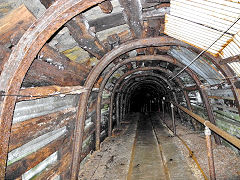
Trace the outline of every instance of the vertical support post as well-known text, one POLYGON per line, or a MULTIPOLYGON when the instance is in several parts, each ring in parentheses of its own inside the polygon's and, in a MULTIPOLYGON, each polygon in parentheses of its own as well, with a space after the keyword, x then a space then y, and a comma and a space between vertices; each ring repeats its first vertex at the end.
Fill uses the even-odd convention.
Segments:
POLYGON ((150 102, 149 105, 149 111, 151 112, 152 111, 152 107, 151 100, 148 102, 150 102))
POLYGON ((175 121, 174 110, 174 106, 171 102, 171 110, 172 118, 172 122, 173 132, 175 136, 176 134, 176 126, 175 121))
MULTIPOLYGON (((216 124, 215 117, 211 106, 209 100, 206 90, 205 91, 204 86, 201 86, 200 89, 200 93, 202 97, 202 99, 204 103, 205 107, 207 111, 210 122, 214 124, 215 126, 216 124)), ((219 144, 217 145, 221 144, 221 141, 219 136, 215 133, 213 133, 213 134, 216 144, 219 144)))
POLYGON ((205 125, 205 129, 204 133, 205 132, 207 147, 208 163, 209 166, 210 180, 216 180, 216 177, 214 163, 213 152, 212 147, 211 134, 211 130, 206 126, 205 125))
POLYGON ((116 113, 117 127, 121 126, 120 125, 120 111, 119 98, 119 93, 118 91, 116 98, 116 110, 115 108, 116 113))
MULTIPOLYGON (((191 111, 192 111, 192 108, 188 93, 186 90, 183 90, 183 91, 187 105, 188 109, 191 111)), ((199 127, 197 121, 193 118, 191 118, 191 120, 193 127, 195 131, 200 130, 200 125, 199 127)))
POLYGON ((162 118, 164 122, 165 120, 165 113, 164 110, 165 112, 164 105, 165 107, 164 100, 165 102, 165 97, 163 97, 162 103, 162 107, 163 117, 162 118))
POLYGON ((132 102, 128 101, 128 114, 131 110, 131 103, 132 102))

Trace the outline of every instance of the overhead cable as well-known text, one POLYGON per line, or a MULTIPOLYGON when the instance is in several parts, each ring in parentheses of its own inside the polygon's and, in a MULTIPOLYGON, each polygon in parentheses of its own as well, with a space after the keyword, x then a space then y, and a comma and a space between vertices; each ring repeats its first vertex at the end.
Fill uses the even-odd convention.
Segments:
POLYGON ((237 19, 233 22, 233 24, 224 31, 209 47, 208 45, 208 48, 204 50, 199 54, 187 65, 175 75, 169 80, 172 80, 178 76, 187 68, 197 60, 201 55, 207 51, 221 38, 239 21, 240 17, 240 14, 237 19))

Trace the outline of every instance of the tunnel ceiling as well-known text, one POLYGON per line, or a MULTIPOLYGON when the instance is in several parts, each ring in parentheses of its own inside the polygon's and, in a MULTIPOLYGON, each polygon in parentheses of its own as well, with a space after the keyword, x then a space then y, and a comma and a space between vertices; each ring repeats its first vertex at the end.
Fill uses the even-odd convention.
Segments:
MULTIPOLYGON (((239 35, 240 31, 240 6, 239 1, 231 0, 204 0, 200 2, 195 0, 69 0, 38 0, 34 1, 4 0, 0 3, 0 86, 1 104, 0 139, 5 139, 0 145, 0 177, 4 176, 7 157, 12 124, 24 122, 26 119, 38 117, 37 113, 30 117, 27 111, 21 112, 21 108, 39 103, 47 104, 42 98, 52 98, 49 106, 57 106, 46 113, 52 113, 62 108, 56 101, 67 98, 60 103, 69 108, 77 107, 75 125, 72 161, 73 166, 71 174, 75 177, 79 168, 80 154, 83 143, 83 137, 84 128, 96 125, 96 147, 99 147, 100 142, 102 110, 109 111, 109 118, 113 118, 113 111, 119 108, 117 101, 127 103, 123 101, 128 99, 135 104, 141 104, 140 98, 159 103, 165 96, 168 100, 190 107, 191 103, 206 108, 210 121, 214 123, 214 117, 209 98, 226 103, 228 109, 238 115, 240 109, 239 76, 240 72, 239 55, 240 39, 239 35), (196 61, 190 62, 197 57, 196 61), (77 97, 72 99, 71 96, 77 97)), ((42 115, 47 114, 41 111, 42 115)))

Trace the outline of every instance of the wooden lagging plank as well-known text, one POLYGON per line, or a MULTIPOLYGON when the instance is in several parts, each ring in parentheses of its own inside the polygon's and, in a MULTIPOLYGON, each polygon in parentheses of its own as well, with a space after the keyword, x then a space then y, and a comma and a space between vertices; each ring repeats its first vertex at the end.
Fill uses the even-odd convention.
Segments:
MULTIPOLYGON (((78 82, 73 83, 76 85, 80 85, 81 83, 86 77, 90 70, 84 66, 78 63, 72 61, 62 54, 58 52, 54 49, 48 45, 46 45, 40 50, 39 57, 44 61, 51 60, 52 66, 48 63, 35 60, 30 68, 30 69, 26 76, 23 84, 29 84, 33 83, 38 84, 54 84, 54 80, 62 85, 67 84, 71 85, 71 83, 63 82, 71 79, 78 82), (67 78, 61 77, 65 74, 67 78), (50 77, 53 74, 54 79, 50 77), (62 72, 60 68, 64 69, 62 72), (37 69, 40 67, 41 70, 37 69), (68 78, 72 76, 72 78, 68 78)), ((28 28, 35 20, 35 18, 24 5, 14 10, 8 15, 1 19, 0 20, 0 35, 1 43, 0 50, 1 54, 0 59, 1 63, 0 70, 1 71, 11 52, 10 48, 6 48, 7 45, 12 46, 16 45, 19 40, 23 34, 28 28)))
POLYGON ((73 93, 79 94, 82 92, 86 92, 87 90, 82 86, 67 86, 63 87, 54 85, 52 86, 37 87, 31 88, 25 88, 20 90, 19 94, 20 96, 17 101, 31 100, 36 99, 62 94, 75 94, 73 93))
POLYGON ((15 45, 23 34, 28 28, 35 20, 35 18, 32 14, 25 6, 26 5, 21 5, 21 6, 17 8, 7 15, 0 19, 0 35, 1 43, 2 45, 6 45, 8 43, 14 45, 15 45))
POLYGON ((142 9, 141 2, 138 0, 119 0, 120 5, 124 8, 123 13, 125 17, 126 22, 129 26, 134 37, 137 38, 142 38, 143 32, 143 28, 142 13, 142 9))
POLYGON ((97 5, 101 8, 102 12, 108 14, 112 12, 113 8, 113 6, 110 0, 105 0, 107 1, 103 1, 103 2, 97 5))
POLYGON ((9 145, 9 151, 11 151, 42 135, 54 130, 61 128, 69 124, 74 124, 74 123, 76 116, 76 108, 71 108, 61 111, 34 118, 18 123, 12 125, 11 133, 9 145))
POLYGON ((64 142, 66 142, 70 140, 69 132, 64 135, 60 137, 56 140, 35 152, 29 155, 18 161, 7 167, 6 179, 15 179, 19 177, 24 173, 34 167, 48 157, 55 152, 62 146, 64 146, 64 142))
POLYGON ((86 77, 90 70, 90 69, 85 66, 81 64, 71 60, 63 54, 59 52, 47 44, 43 46, 43 47, 39 53, 38 57, 40 57, 40 59, 47 62, 50 60, 53 65, 59 66, 59 65, 63 67, 64 69, 69 71, 73 73, 81 76, 86 77))
POLYGON ((73 130, 72 132, 69 136, 70 139, 66 139, 60 149, 58 149, 58 158, 59 160, 46 169, 37 176, 37 179, 53 179, 58 176, 60 176, 62 180, 63 179, 70 179, 69 174, 68 177, 66 172, 70 171, 72 156, 72 147, 73 141, 72 143, 73 137, 73 130), (67 178, 65 178, 66 176, 67 176, 67 178))
POLYGON ((6 63, 10 55, 11 51, 10 49, 5 47, 2 45, 0 45, 0 75, 2 71, 5 63, 6 63))
POLYGON ((92 55, 99 59, 101 59, 106 52, 107 52, 106 50, 100 41, 96 36, 94 33, 90 33, 90 29, 89 31, 88 26, 86 23, 88 23, 84 16, 80 15, 77 15, 73 20, 69 21, 66 25, 68 28, 72 36, 79 45, 82 48, 88 52, 92 55))
POLYGON ((33 64, 31 66, 24 79, 23 84, 24 87, 35 85, 35 86, 50 85, 69 86, 73 86, 82 85, 84 81, 85 78, 78 75, 67 70, 59 68, 58 66, 54 66, 46 62, 38 60, 35 60, 33 64))

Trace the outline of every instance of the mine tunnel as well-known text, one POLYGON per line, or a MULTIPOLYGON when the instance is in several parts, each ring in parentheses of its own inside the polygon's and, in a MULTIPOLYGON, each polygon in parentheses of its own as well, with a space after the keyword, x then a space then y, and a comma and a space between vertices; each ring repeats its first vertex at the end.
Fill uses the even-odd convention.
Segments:
POLYGON ((217 179, 235 180, 240 179, 240 117, 240 61, 240 2, 235 0, 88 0, 0 0, 0 179, 48 179, 117 180, 156 179, 160 180, 217 179))

